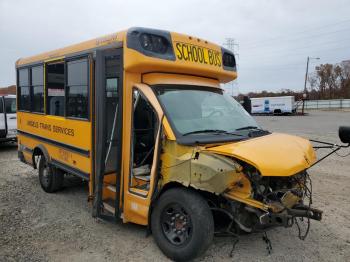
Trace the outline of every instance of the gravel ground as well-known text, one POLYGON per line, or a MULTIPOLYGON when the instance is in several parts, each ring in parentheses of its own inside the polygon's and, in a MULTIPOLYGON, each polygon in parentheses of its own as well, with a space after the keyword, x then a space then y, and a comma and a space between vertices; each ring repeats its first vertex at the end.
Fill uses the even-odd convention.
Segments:
MULTIPOLYGON (((47 194, 42 191, 38 182, 37 172, 17 160, 16 146, 4 143, 0 148, 0 261, 162 261, 167 260, 157 247, 152 238, 146 236, 145 227, 129 224, 102 222, 91 217, 91 208, 87 202, 87 185, 74 178, 67 180, 63 191, 53 194, 47 194)), ((200 260, 209 261, 350 261, 350 156, 344 158, 334 155, 317 166, 313 167, 310 171, 314 187, 314 206, 324 210, 324 216, 321 222, 313 221, 308 238, 304 241, 298 240, 296 228, 282 229, 274 229, 268 232, 273 248, 272 254, 268 255, 261 234, 243 235, 235 248, 233 258, 228 257, 232 246, 232 240, 228 238, 215 238, 212 246, 200 260)), ((309 138, 338 142, 337 129, 339 125, 350 125, 350 112, 311 112, 309 116, 264 116, 256 117, 257 121, 265 128, 273 131, 290 133, 309 138)), ((349 153, 348 149, 339 153, 341 154, 349 153)))

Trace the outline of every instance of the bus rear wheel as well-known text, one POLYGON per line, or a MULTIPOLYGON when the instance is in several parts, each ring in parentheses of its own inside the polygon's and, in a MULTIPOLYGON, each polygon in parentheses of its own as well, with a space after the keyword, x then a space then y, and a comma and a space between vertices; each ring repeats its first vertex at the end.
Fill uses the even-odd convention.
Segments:
POLYGON ((48 193, 52 193, 57 191, 61 189, 63 185, 64 175, 64 173, 60 170, 50 165, 45 157, 46 156, 41 156, 39 162, 38 170, 39 174, 39 181, 41 186, 44 191, 48 193))
POLYGON ((151 216, 151 225, 152 231, 155 241, 164 254, 171 259, 177 261, 186 261, 191 260, 198 256, 202 255, 208 248, 212 241, 214 233, 214 223, 212 214, 206 201, 196 192, 183 188, 174 188, 164 193, 157 202, 151 216))

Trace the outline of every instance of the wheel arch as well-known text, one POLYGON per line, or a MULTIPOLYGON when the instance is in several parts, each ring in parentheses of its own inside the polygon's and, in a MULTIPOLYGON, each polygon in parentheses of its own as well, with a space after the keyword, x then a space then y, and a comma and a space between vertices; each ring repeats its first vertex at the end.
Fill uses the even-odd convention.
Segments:
POLYGON ((35 159, 36 156, 40 156, 43 155, 49 163, 50 161, 50 157, 48 152, 44 145, 40 144, 36 146, 33 151, 32 157, 32 161, 34 169, 37 169, 37 165, 35 159))
POLYGON ((179 182, 171 181, 163 186, 158 192, 155 192, 155 194, 152 198, 152 199, 148 215, 148 226, 149 232, 151 232, 151 228, 150 227, 152 211, 153 211, 154 207, 161 196, 166 192, 171 189, 176 188, 182 188, 195 192, 199 195, 204 199, 209 201, 212 197, 216 198, 219 197, 215 195, 215 194, 197 189, 190 186, 187 187, 180 183, 179 182))

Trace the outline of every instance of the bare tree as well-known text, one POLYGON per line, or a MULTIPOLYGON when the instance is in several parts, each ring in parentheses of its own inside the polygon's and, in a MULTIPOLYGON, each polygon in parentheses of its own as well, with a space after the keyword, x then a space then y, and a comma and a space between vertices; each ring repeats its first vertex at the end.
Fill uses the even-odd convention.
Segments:
POLYGON ((338 64, 322 64, 316 67, 314 73, 312 73, 308 80, 310 84, 310 91, 313 95, 318 94, 318 99, 325 99, 346 98, 350 98, 350 91, 349 93, 350 85, 350 62, 343 62, 338 64))

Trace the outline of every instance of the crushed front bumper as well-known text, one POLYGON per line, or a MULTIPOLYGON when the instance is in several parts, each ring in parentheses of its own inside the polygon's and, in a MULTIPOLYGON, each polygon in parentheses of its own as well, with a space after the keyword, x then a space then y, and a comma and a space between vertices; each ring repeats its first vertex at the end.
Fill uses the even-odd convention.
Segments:
POLYGON ((294 218, 307 218, 319 221, 321 221, 323 212, 320 210, 303 205, 299 205, 292 208, 288 208, 279 213, 275 213, 269 212, 263 214, 259 216, 259 222, 262 227, 270 227, 277 226, 292 227, 294 218))

